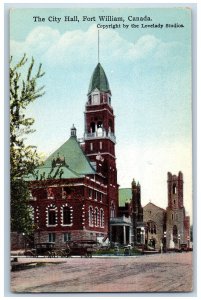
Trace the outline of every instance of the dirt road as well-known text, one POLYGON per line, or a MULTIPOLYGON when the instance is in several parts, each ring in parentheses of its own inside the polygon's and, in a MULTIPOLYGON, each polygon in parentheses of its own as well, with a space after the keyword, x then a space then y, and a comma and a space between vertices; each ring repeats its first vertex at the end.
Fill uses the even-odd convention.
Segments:
POLYGON ((11 272, 11 288, 12 292, 99 292, 149 292, 192 291, 192 252, 188 253, 172 253, 133 257, 120 257, 102 258, 95 257, 91 258, 69 258, 65 259, 41 258, 19 258, 19 262, 30 262, 38 261, 48 263, 44 266, 24 270, 11 272), (53 262, 59 262, 59 264, 53 264, 53 262))

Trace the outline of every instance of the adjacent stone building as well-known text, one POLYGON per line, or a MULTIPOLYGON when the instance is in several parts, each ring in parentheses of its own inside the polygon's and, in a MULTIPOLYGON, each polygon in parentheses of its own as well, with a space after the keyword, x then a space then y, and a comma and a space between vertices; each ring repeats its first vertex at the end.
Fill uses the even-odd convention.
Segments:
POLYGON ((189 245, 190 237, 190 217, 186 216, 183 198, 183 175, 181 171, 177 175, 173 175, 168 171, 168 176, 167 185, 168 195, 167 199, 168 205, 166 209, 161 208, 150 202, 142 208, 141 204, 140 189, 139 182, 136 186, 134 179, 131 188, 119 190, 119 203, 122 214, 128 208, 132 211, 131 215, 133 215, 133 241, 135 245, 143 244, 157 249, 164 248, 179 248, 181 244, 185 243, 185 244, 189 245))

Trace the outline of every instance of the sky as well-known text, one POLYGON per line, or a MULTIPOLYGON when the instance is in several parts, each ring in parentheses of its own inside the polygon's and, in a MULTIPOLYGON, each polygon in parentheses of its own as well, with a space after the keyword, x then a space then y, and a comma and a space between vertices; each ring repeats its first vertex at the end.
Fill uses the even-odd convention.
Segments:
POLYGON ((12 9, 10 16, 10 52, 16 62, 26 53, 29 58, 34 57, 36 66, 41 62, 46 75, 39 81, 41 85, 45 85, 46 94, 30 105, 26 114, 35 118, 35 133, 29 136, 26 142, 38 146, 38 151, 48 156, 69 138, 72 124, 76 125, 78 137, 83 137, 84 129, 84 112, 87 99, 87 92, 91 76, 98 62, 97 25, 120 24, 121 28, 109 29, 99 28, 100 41, 99 42, 100 62, 106 73, 112 93, 112 105, 115 113, 116 155, 117 159, 118 181, 120 188, 130 187, 133 178, 141 183, 142 205, 146 204, 150 201, 165 209, 167 205, 167 171, 176 174, 182 170, 184 177, 184 203, 188 214, 190 214, 192 224, 192 156, 191 81, 191 13, 189 9, 178 8, 150 9, 129 8, 113 9, 61 9, 12 9), (123 18, 125 22, 99 22, 99 16, 114 16, 123 18), (128 21, 128 16, 137 17, 149 17, 152 21, 128 21), (64 16, 78 16, 79 22, 64 22, 64 16), (141 24, 148 25, 163 25, 163 28, 141 28, 141 24), (34 22, 33 16, 45 17, 45 22, 34 22), (61 19, 60 23, 47 21, 49 16, 61 19), (180 28, 170 27, 166 28, 166 24, 184 24, 180 28), (83 21, 83 16, 87 16, 92 21, 83 21), (139 25, 139 28, 133 28, 132 25, 139 25), (128 28, 122 27, 128 24, 128 28))

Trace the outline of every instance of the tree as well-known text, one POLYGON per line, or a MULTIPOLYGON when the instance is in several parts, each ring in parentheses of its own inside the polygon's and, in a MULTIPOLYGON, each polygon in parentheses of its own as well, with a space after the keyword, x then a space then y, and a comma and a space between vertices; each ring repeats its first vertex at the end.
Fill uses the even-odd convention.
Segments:
POLYGON ((25 139, 27 135, 33 132, 32 126, 34 122, 34 118, 26 118, 25 112, 28 105, 44 94, 44 86, 38 87, 37 82, 44 74, 42 71, 42 64, 40 64, 34 75, 33 73, 34 65, 34 61, 33 57, 28 69, 26 69, 27 59, 25 54, 22 59, 12 67, 13 61, 12 56, 10 62, 10 163, 11 167, 10 174, 11 202, 11 231, 23 232, 29 234, 33 230, 33 226, 30 214, 30 211, 28 203, 29 199, 29 193, 28 184, 25 180, 25 176, 33 172, 36 166, 38 166, 40 159, 34 146, 28 145, 25 144, 25 139), (26 75, 22 76, 21 72, 25 72, 26 75))

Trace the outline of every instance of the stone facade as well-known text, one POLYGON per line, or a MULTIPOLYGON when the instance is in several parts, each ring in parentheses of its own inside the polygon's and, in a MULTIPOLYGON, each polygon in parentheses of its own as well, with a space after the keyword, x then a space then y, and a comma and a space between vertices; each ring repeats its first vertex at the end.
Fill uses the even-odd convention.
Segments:
POLYGON ((165 223, 165 219, 166 211, 150 202, 143 208, 143 217, 144 227, 145 229, 143 235, 144 233, 144 243, 153 246, 157 249, 160 249, 161 243, 163 240, 165 229, 166 224, 165 223))
POLYGON ((163 249, 174 248, 179 248, 183 244, 190 245, 190 217, 186 216, 183 198, 183 175, 181 171, 177 175, 173 175, 168 171, 167 189, 168 191, 168 200, 167 198, 168 205, 166 209, 161 208, 150 202, 142 208, 141 203, 141 190, 140 183, 136 184, 134 180, 131 185, 130 194, 130 199, 124 199, 125 203, 124 208, 122 205, 123 199, 121 199, 123 193, 124 195, 126 190, 128 196, 128 189, 124 189, 120 190, 119 196, 121 205, 120 210, 121 214, 129 217, 129 213, 132 218, 133 234, 132 242, 136 245, 144 244, 158 249, 163 248, 163 249))
POLYGON ((167 247, 170 247, 170 241, 174 240, 173 241, 176 247, 179 247, 181 243, 189 243, 190 235, 190 219, 185 213, 185 209, 183 201, 183 176, 182 172, 179 172, 178 175, 172 175, 169 171, 168 173, 167 183, 168 187, 168 206, 166 210, 167 216, 166 227, 167 235, 166 240, 167 238, 167 247))

